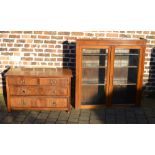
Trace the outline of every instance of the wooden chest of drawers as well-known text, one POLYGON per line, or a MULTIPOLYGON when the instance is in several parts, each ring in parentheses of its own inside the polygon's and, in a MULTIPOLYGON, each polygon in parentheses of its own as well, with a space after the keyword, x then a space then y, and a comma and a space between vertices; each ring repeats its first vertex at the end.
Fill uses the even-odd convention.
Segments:
POLYGON ((7 108, 9 112, 13 109, 20 110, 20 109, 45 110, 55 109, 64 110, 70 110, 71 86, 71 79, 72 75, 71 70, 67 69, 59 69, 39 68, 17 68, 13 69, 10 69, 6 74, 7 99, 7 108))

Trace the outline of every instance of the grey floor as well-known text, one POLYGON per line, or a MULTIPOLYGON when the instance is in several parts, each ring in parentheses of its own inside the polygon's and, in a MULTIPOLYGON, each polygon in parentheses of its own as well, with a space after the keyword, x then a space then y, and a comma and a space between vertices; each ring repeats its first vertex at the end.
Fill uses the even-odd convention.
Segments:
POLYGON ((90 110, 76 110, 72 108, 71 112, 67 113, 66 111, 32 111, 28 110, 24 111, 13 111, 10 113, 7 112, 5 104, 1 94, 0 101, 0 124, 154 124, 155 122, 155 98, 144 98, 142 101, 142 106, 140 107, 126 107, 112 108, 114 107, 109 108, 90 110))

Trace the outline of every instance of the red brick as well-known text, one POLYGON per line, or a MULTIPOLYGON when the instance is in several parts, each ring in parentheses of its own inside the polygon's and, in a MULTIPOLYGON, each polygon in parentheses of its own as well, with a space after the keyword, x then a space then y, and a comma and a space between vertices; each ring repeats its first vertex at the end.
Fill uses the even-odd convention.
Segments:
POLYGON ((7 51, 7 48, 0 48, 0 51, 7 51))
POLYGON ((74 37, 64 36, 64 40, 76 40, 77 38, 78 37, 74 37))
POLYGON ((36 65, 38 63, 34 62, 31 62, 31 65, 36 65))
POLYGON ((143 31, 143 34, 149 34, 151 32, 147 31, 143 31))
POLYGON ((7 34, 0 34, 0 38, 8 38, 9 35, 7 34))
POLYGON ((56 35, 57 32, 55 31, 44 31, 44 34, 49 35, 56 35))
POLYGON ((54 50, 50 49, 46 49, 43 51, 48 52, 52 52, 54 50))
POLYGON ((70 32, 58 32, 58 35, 70 35, 70 32))
POLYGON ((95 36, 98 37, 104 37, 105 35, 105 33, 95 33, 95 36))
POLYGON ((57 39, 55 40, 63 39, 63 36, 51 36, 51 39, 57 39))
POLYGON ((56 61, 56 58, 46 58, 43 60, 48 61, 56 61))
POLYGON ((34 40, 34 43, 43 43, 43 40, 34 40))
POLYGON ((38 57, 39 56, 49 57, 51 55, 48 53, 38 53, 38 57))
POLYGON ((48 45, 48 48, 54 48, 54 45, 48 45))
POLYGON ((85 33, 85 36, 88 36, 93 37, 94 35, 94 33, 85 33))
POLYGON ((108 33, 107 32, 106 37, 118 37, 118 34, 112 33, 108 33))
POLYGON ((14 42, 14 39, 3 39, 3 42, 8 42, 11 43, 9 42, 14 42))
POLYGON ((155 39, 155 36, 146 36, 146 39, 155 39))
POLYGON ((19 39, 15 42, 20 43, 25 43, 25 39, 19 39))
POLYGON ((38 35, 38 38, 41 39, 50 39, 50 36, 42 35, 38 35))
POLYGON ((155 35, 155 31, 151 31, 151 34, 154 35, 155 35))
POLYGON ((10 48, 9 51, 19 51, 19 48, 10 48))
POLYGON ((35 52, 43 52, 43 49, 35 49, 35 52))
POLYGON ((14 34, 22 34, 24 32, 22 31, 12 31, 9 33, 14 34))
POLYGON ((6 47, 6 43, 1 43, 0 46, 2 47, 6 47))
POLYGON ((2 52, 1 55, 5 55, 10 56, 8 55, 12 56, 14 54, 11 52, 2 52))
POLYGON ((12 43, 8 43, 7 46, 8 47, 13 47, 13 44, 12 43))
POLYGON ((24 61, 32 61, 34 59, 31 57, 22 57, 21 59, 24 61))
POLYGON ((119 37, 127 38, 131 38, 131 35, 129 34, 120 34, 119 37))
POLYGON ((133 35, 133 38, 145 38, 145 36, 143 35, 133 35))
POLYGON ((9 38, 20 38, 20 35, 9 35, 9 38))
POLYGON ((56 41, 54 40, 45 40, 44 43, 51 44, 56 44, 56 41))
POLYGON ((55 48, 61 48, 61 45, 56 45, 55 48))
POLYGON ((30 44, 25 44, 24 46, 25 48, 30 47, 30 44))
POLYGON ((72 32, 71 35, 76 36, 84 36, 84 33, 82 32, 72 32))
POLYGON ((25 31, 22 33, 27 34, 32 34, 34 32, 30 31, 25 31))
POLYGON ((14 47, 23 47, 23 44, 14 44, 14 47))
POLYGON ((42 31, 34 31, 34 34, 42 34, 44 32, 42 31))
POLYGON ((38 61, 43 61, 43 58, 36 58, 33 60, 38 61))
POLYGON ((31 35, 31 38, 35 39, 37 36, 35 35, 31 35))
POLYGON ((30 53, 24 53, 24 56, 30 56, 30 53))
POLYGON ((22 48, 22 51, 25 52, 33 52, 33 49, 27 48, 22 48))

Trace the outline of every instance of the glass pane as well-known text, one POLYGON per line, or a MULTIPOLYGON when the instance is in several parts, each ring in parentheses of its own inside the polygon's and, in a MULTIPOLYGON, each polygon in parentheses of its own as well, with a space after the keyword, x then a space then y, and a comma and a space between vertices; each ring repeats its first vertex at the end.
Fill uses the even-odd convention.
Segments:
POLYGON ((81 104, 84 105, 94 105, 105 104, 105 87, 101 85, 82 85, 82 93, 81 104))
POLYGON ((83 49, 82 54, 82 104, 86 105, 90 105, 103 104, 105 100, 105 91, 106 77, 107 59, 108 50, 106 49, 83 49))
POLYGON ((122 104, 134 102, 134 101, 136 94, 136 88, 138 72, 139 56, 139 49, 116 49, 115 52, 114 67, 113 90, 113 103, 117 103, 122 104))
POLYGON ((136 93, 136 85, 117 85, 116 87, 116 84, 113 88, 113 94, 112 103, 115 104, 127 104, 131 103, 129 104, 135 103, 136 93))

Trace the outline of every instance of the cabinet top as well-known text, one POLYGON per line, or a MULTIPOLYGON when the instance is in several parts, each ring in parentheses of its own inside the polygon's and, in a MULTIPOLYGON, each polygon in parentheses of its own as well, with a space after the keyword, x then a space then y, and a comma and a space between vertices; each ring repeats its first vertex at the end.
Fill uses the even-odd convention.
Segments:
POLYGON ((78 46, 79 45, 102 45, 100 46, 105 45, 130 45, 128 46, 132 45, 136 45, 145 46, 147 41, 146 39, 99 39, 101 40, 95 39, 77 39, 76 41, 78 46))
POLYGON ((70 69, 56 68, 12 68, 8 70, 5 74, 5 76, 32 76, 47 77, 72 77, 72 71, 70 69))

